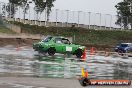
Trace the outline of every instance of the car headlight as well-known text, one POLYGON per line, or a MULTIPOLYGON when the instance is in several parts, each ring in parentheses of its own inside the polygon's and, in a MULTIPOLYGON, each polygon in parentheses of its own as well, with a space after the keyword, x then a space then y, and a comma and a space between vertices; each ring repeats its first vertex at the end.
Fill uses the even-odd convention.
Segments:
POLYGON ((83 49, 85 47, 80 47, 78 48, 83 49))

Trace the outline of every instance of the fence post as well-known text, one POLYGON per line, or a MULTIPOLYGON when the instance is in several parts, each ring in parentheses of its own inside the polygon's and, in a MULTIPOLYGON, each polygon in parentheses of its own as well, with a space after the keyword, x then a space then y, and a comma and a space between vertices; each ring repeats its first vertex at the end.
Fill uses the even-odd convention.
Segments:
POLYGON ((100 30, 101 28, 101 17, 102 17, 101 13, 99 13, 100 15, 100 30))
POLYGON ((58 9, 56 9, 56 25, 57 27, 58 15, 58 9))
POLYGON ((67 14, 67 21, 66 26, 68 27, 69 15, 69 10, 66 10, 67 14))
POLYGON ((45 10, 45 27, 47 24, 47 7, 45 10))
MULTIPOLYGON (((64 14, 63 16, 63 10, 61 10, 61 15, 62 13, 61 18, 63 19, 64 14)), ((62 19, 61 25, 63 28, 63 21, 62 19)))
MULTIPOLYGON (((99 26, 99 29, 101 29, 101 13, 95 13, 95 19, 97 14, 99 15, 99 25, 96 26, 99 26)), ((96 22, 96 21, 95 21, 96 22)), ((95 25, 96 25, 96 24, 95 25)))
POLYGON ((73 21, 72 21, 73 25, 75 23, 74 20, 75 21, 74 17, 75 19, 74 15, 75 17, 74 11, 72 11, 73 15, 72 13, 73 17, 72 15, 73 21))
POLYGON ((110 31, 112 28, 112 15, 110 15, 110 31))
POLYGON ((78 11, 78 26, 79 28, 80 18, 80 12, 82 11, 78 11))
POLYGON ((83 25, 85 29, 85 26, 86 14, 87 13, 83 12, 83 22, 84 20, 83 25))
POLYGON ((34 9, 34 23, 36 26, 36 12, 35 14, 36 11, 34 9))
POLYGON ((106 19, 107 15, 105 13, 105 30, 106 28, 106 19))
POLYGON ((20 5, 19 7, 19 15, 18 19, 19 17, 19 22, 21 22, 20 10, 20 5))
POLYGON ((30 4, 29 6, 29 22, 30 20, 30 4))
POLYGON ((88 28, 90 29, 91 19, 90 21, 91 16, 91 12, 88 12, 89 16, 89 24, 88 28))
POLYGON ((94 17, 95 15, 94 20, 94 28, 92 29, 95 29, 96 21, 95 22, 96 17, 96 13, 93 14, 95 14, 94 17))

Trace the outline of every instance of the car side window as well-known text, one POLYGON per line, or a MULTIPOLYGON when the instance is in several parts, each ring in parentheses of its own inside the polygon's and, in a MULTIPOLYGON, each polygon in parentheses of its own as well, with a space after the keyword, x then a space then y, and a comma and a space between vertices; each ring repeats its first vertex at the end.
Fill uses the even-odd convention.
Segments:
POLYGON ((132 47, 132 44, 130 42, 129 47, 132 47))
POLYGON ((43 42, 48 42, 53 38, 51 37, 47 37, 43 40, 41 41, 43 42))
POLYGON ((70 41, 67 39, 62 39, 62 43, 65 44, 70 44, 70 41))
POLYGON ((55 41, 55 43, 62 44, 62 42, 61 38, 56 38, 55 41))

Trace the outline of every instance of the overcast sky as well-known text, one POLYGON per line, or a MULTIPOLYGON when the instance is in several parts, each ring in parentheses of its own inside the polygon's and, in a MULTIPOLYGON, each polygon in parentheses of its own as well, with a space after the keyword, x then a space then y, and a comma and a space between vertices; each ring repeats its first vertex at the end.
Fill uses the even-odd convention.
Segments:
MULTIPOLYGON (((91 12, 100 13, 107 14, 111 14, 116 15, 116 8, 114 6, 119 2, 124 0, 56 0, 54 4, 54 8, 56 9, 67 10, 80 11, 91 12)), ((0 0, 0 1, 5 2, 9 1, 7 0, 0 0)))
POLYGON ((116 13, 116 8, 114 6, 119 2, 124 1, 122 0, 56 0, 56 2, 54 4, 55 8, 66 9, 70 10, 74 10, 78 11, 78 10, 82 11, 95 12, 96 13, 97 12, 98 13, 111 14, 115 15, 116 13))

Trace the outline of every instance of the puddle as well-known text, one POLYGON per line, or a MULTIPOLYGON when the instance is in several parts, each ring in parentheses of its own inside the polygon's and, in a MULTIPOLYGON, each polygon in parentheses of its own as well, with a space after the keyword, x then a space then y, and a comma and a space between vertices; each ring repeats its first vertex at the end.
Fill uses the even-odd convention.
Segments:
POLYGON ((78 61, 78 59, 74 57, 72 58, 64 58, 64 55, 57 54, 53 57, 46 55, 47 56, 39 55, 35 52, 33 50, 31 47, 21 47, 21 48, 19 51, 15 49, 17 48, 12 46, 7 46, 5 47, 0 48, 0 75, 1 77, 5 76, 15 76, 40 77, 60 78, 74 78, 79 75, 81 75, 81 68, 84 67, 88 70, 89 74, 89 78, 96 79, 132 79, 132 58, 130 57, 125 57, 125 58, 113 56, 106 57, 102 56, 88 56, 87 54, 87 60, 86 62, 82 62, 78 61))

